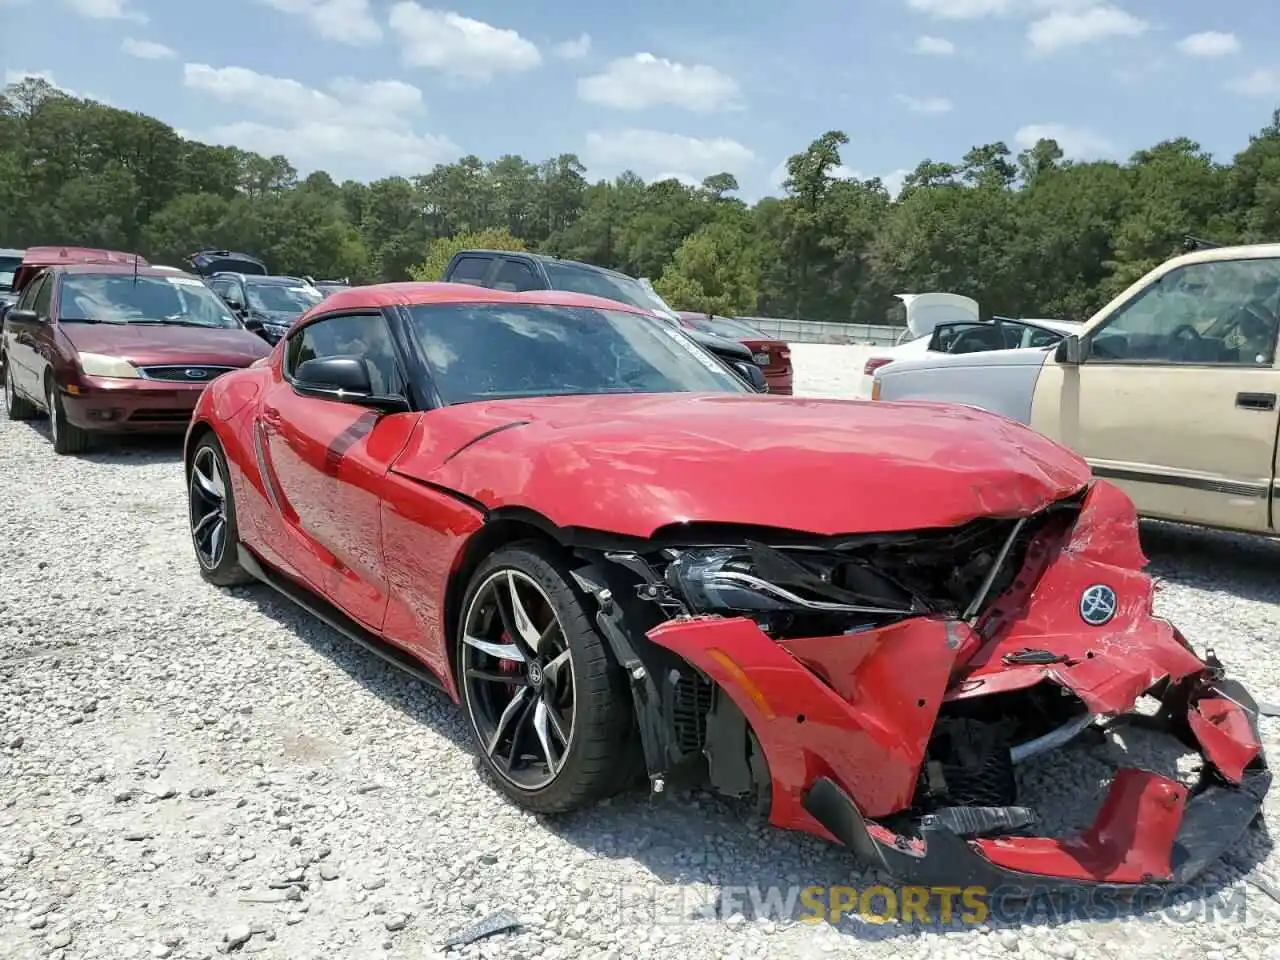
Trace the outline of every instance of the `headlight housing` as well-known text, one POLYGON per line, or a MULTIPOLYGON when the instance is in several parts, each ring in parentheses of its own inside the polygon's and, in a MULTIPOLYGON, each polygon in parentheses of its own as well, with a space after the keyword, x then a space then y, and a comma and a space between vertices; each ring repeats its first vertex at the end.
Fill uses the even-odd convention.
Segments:
POLYGON ((99 377, 129 379, 138 379, 140 375, 136 367, 124 359, 107 355, 92 353, 81 353, 78 358, 80 367, 85 375, 99 377))
POLYGON ((664 577, 667 587, 696 614, 712 613, 753 616, 783 613, 827 614, 901 618, 921 611, 914 597, 906 590, 872 568, 820 550, 806 551, 796 556, 758 543, 739 547, 709 547, 680 551, 667 566, 664 577))

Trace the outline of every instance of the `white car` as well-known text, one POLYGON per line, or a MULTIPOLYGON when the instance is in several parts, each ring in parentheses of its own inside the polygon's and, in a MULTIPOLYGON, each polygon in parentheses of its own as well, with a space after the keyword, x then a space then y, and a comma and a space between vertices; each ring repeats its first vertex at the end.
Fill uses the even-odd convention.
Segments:
POLYGON ((1069 334, 1079 333, 1082 324, 1062 320, 995 317, 983 322, 977 301, 962 295, 945 293, 897 294, 906 309, 906 332, 897 345, 874 350, 865 360, 861 390, 863 398, 871 395, 876 371, 895 361, 925 357, 932 354, 967 354, 1033 347, 1038 348, 1054 346, 1069 334))

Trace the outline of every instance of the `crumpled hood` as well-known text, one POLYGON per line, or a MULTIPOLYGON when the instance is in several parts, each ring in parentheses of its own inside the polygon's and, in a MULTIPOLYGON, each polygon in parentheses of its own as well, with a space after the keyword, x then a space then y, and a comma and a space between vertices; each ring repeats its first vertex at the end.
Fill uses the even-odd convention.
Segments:
POLYGON ((174 325, 60 323, 59 329, 78 351, 120 357, 136 365, 199 364, 246 367, 253 361, 269 354, 270 348, 261 338, 241 328, 202 328, 174 325))
POLYGON ((560 526, 590 528, 643 537, 668 524, 694 521, 768 526, 827 535, 951 526, 981 515, 1025 515, 1078 490, 1091 479, 1087 464, 1073 452, 1012 421, 980 410, 923 403, 872 403, 745 395, 659 395, 543 398, 461 404, 427 414, 393 468, 394 472, 458 492, 491 508, 520 506, 535 510, 560 526))

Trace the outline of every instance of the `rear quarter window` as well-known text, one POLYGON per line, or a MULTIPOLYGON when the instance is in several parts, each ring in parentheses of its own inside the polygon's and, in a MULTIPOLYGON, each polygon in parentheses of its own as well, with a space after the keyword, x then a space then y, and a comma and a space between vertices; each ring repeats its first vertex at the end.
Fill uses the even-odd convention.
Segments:
POLYGON ((489 258, 477 257, 461 257, 453 265, 448 274, 447 278, 450 282, 469 283, 475 285, 482 285, 485 278, 493 261, 489 258))

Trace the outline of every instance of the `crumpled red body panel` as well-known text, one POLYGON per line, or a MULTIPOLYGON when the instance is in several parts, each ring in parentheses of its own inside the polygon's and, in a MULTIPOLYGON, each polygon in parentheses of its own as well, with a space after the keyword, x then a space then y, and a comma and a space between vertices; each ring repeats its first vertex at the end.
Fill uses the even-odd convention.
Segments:
POLYGON ((1152 615, 1153 581, 1140 567, 1146 563, 1137 535, 1137 518, 1130 500, 1115 486, 1102 482, 1095 483, 1068 541, 1047 566, 1028 597, 1011 597, 988 616, 1002 621, 994 638, 971 658, 964 679, 947 693, 951 700, 1023 689, 1048 679, 1063 685, 1080 697, 1094 714, 1106 715, 1127 712, 1144 692, 1165 676, 1176 681, 1204 669, 1203 662, 1182 644, 1171 624, 1152 615), (1113 588, 1119 601, 1115 616, 1101 628, 1085 625, 1079 614, 1080 598, 1088 587, 1101 583, 1113 588), (1066 662, 1046 666, 1005 664, 1004 656, 1031 648, 1065 655, 1066 662))
POLYGON ((1203 697, 1190 707, 1188 714, 1189 726, 1206 756, 1226 779, 1233 783, 1241 783, 1245 769, 1259 754, 1261 745, 1253 733, 1245 710, 1238 704, 1220 697, 1203 697))
POLYGON ((1171 851, 1181 823, 1188 791, 1179 783, 1146 771, 1127 769, 1118 772, 1093 824, 1079 836, 1061 840, 1045 838, 979 839, 973 843, 979 852, 995 865, 1022 873, 1055 876, 1081 876, 1097 882, 1137 883, 1172 879, 1171 851))

